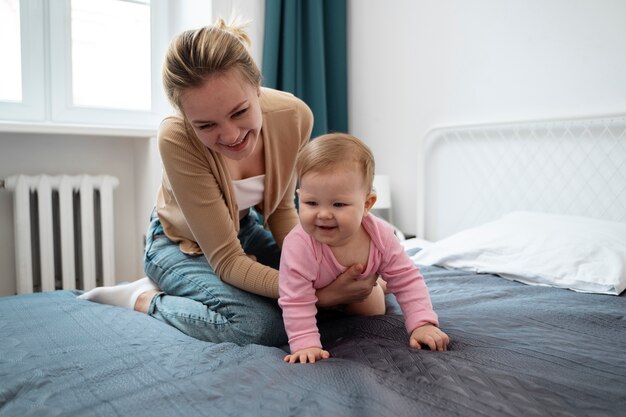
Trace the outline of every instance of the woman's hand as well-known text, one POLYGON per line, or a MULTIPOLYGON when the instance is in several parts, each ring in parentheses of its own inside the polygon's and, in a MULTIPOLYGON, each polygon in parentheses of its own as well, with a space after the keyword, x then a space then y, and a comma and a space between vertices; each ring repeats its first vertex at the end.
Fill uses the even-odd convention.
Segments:
POLYGON ((284 361, 291 364, 300 362, 301 363, 306 363, 308 362, 313 363, 317 360, 326 359, 330 357, 329 352, 320 348, 316 347, 312 347, 299 350, 292 354, 284 356, 284 361))
POLYGON ((373 275, 365 279, 357 279, 363 270, 362 264, 355 264, 340 275, 329 285, 316 291, 316 296, 318 300, 317 307, 330 307, 345 304, 357 303, 366 299, 370 294, 374 286, 377 286, 377 275, 373 275))
POLYGON ((437 327, 431 324, 426 324, 413 330, 410 337, 410 346, 414 348, 421 349, 421 344, 427 345, 432 351, 443 351, 447 350, 449 339, 448 335, 437 327))

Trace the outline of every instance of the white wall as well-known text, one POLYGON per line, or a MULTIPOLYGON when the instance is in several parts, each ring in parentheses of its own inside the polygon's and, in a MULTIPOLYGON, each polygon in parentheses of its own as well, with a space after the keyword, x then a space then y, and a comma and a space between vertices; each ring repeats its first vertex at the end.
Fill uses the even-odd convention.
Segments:
MULTIPOLYGON (((116 176, 121 182, 114 192, 114 201, 116 277, 118 281, 134 280, 142 275, 143 268, 142 261, 143 239, 155 193, 153 142, 148 138, 134 138, 105 136, 1 132, 0 137, 0 178, 4 179, 13 174, 90 174, 94 175, 105 174, 116 176)), ((15 259, 13 213, 13 195, 9 190, 0 189, 0 281, 0 295, 14 294, 16 290, 15 277, 15 259)))
POLYGON ((433 128, 447 125, 584 116, 588 115, 626 113, 626 24, 626 3, 622 0, 436 0, 349 0, 349 104, 350 131, 370 145, 377 157, 377 172, 391 175, 395 222, 404 231, 414 233, 416 229, 416 163, 419 142, 433 128))

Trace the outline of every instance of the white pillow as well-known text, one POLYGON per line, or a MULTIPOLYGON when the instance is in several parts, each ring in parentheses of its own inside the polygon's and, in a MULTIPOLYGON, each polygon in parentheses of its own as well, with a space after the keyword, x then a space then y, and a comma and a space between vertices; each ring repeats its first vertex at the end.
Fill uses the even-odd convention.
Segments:
POLYGON ((460 232, 425 248, 412 257, 415 263, 422 265, 435 265, 481 273, 491 273, 532 285, 544 285, 571 289, 576 291, 618 295, 626 288, 626 224, 582 217, 526 212, 514 212, 492 222, 460 232))

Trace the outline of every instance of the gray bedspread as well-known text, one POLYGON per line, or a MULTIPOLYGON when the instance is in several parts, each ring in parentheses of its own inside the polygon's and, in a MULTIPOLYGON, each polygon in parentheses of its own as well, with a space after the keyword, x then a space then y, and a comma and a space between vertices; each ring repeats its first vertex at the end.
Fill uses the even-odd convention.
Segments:
POLYGON ((388 296, 389 314, 378 317, 334 317, 321 324, 323 339, 333 358, 315 364, 291 365, 282 362, 285 351, 278 348, 205 343, 188 337, 150 317, 124 309, 78 300, 72 292, 63 291, 0 298, 0 416, 274 416, 626 416, 626 297, 583 294, 567 290, 528 286, 496 277, 427 267, 423 269, 442 328, 453 338, 448 352, 417 351, 409 348, 401 316, 392 296, 388 296))

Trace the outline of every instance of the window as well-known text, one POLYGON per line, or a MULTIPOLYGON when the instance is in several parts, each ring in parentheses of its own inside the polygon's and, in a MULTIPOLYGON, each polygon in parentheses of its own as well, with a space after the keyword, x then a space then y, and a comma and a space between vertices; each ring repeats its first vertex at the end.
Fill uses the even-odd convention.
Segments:
POLYGON ((22 82, 21 74, 20 27, 20 23, 19 19, 20 13, 19 0, 0 0, 0 50, 5 58, 3 65, 0 65, 0 100, 18 102, 22 102, 22 91, 20 87, 22 82))
POLYGON ((41 0, 30 1, 18 0, 0 0, 0 53, 3 58, 0 73, 0 118, 7 120, 22 120, 39 121, 43 120, 45 112, 44 99, 44 82, 43 17, 41 0))
POLYGON ((110 0, 101 0, 97 2, 90 0, 71 0, 71 43, 72 101, 74 105, 84 107, 96 107, 119 108, 137 110, 151 110, 150 44, 150 6, 148 1, 137 2, 110 0))
POLYGON ((168 41, 167 0, 40 0, 0 0, 0 50, 8 64, 0 73, 3 81, 11 85, 11 90, 0 84, 0 118, 4 121, 29 121, 59 124, 73 124, 154 128, 168 109, 160 82, 160 73, 164 52, 168 41))

